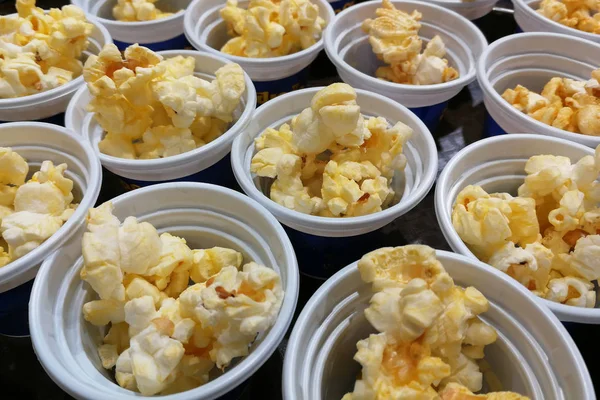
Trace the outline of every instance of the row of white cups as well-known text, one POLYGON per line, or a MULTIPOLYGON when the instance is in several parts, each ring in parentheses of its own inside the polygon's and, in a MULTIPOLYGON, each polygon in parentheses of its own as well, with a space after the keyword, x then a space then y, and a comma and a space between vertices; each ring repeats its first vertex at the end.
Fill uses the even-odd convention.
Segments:
MULTIPOLYGON (((426 126, 384 82, 364 79, 364 73, 352 71, 349 44, 357 43, 359 24, 381 3, 369 2, 349 8, 330 21, 323 42, 342 79, 358 89, 358 102, 364 114, 384 117, 391 123, 402 120, 415 131, 405 150, 408 161, 406 170, 394 178, 403 194, 401 201, 384 211, 363 217, 332 219, 301 214, 277 205, 264 194, 249 170, 254 138, 268 127, 277 127, 307 106, 318 88, 300 90, 276 98, 255 109, 256 95, 250 74, 246 76, 247 89, 230 131, 208 145, 181 155, 158 160, 123 160, 99 153, 97 146, 103 132, 85 108, 91 98, 80 77, 61 88, 61 96, 50 92, 15 100, 0 100, 0 121, 9 116, 28 120, 44 109, 66 108, 65 127, 26 121, 0 125, 0 145, 12 147, 36 167, 44 160, 66 162, 81 206, 63 227, 37 249, 0 270, 0 292, 11 290, 36 277, 29 306, 30 331, 37 356, 52 379, 71 396, 88 399, 133 398, 137 395, 118 386, 102 367, 96 350, 103 333, 83 320, 82 305, 93 298, 93 292, 78 276, 82 264, 81 241, 87 209, 96 202, 102 183, 101 165, 124 178, 160 182, 188 176, 209 167, 231 152, 232 169, 238 182, 248 196, 218 186, 188 182, 159 184, 132 191, 113 200, 116 215, 121 219, 131 215, 154 224, 160 230, 184 236, 192 247, 217 245, 236 248, 248 258, 279 271, 286 296, 276 324, 254 342, 249 355, 204 386, 165 399, 214 399, 224 395, 246 380, 273 354, 292 322, 299 291, 299 272, 293 248, 280 223, 316 236, 352 236, 376 230, 411 210, 426 196, 436 180, 438 158, 434 140, 426 126), (1 106, 14 102, 9 113, 1 106)), ((406 99, 430 96, 439 102, 449 99, 477 77, 484 91, 487 109, 501 126, 502 116, 516 127, 508 132, 533 132, 485 139, 463 149, 447 164, 437 182, 435 197, 436 212, 442 232, 456 254, 439 251, 438 257, 459 285, 475 285, 493 304, 484 318, 499 331, 499 342, 491 347, 487 358, 506 390, 515 390, 536 399, 595 399, 592 381, 577 347, 559 320, 600 325, 600 309, 584 309, 554 303, 537 298, 510 277, 478 261, 455 233, 449 215, 456 194, 468 184, 482 184, 487 191, 514 191, 523 177, 525 160, 540 153, 568 156, 574 162, 593 151, 600 139, 563 132, 534 121, 503 102, 498 93, 519 83, 537 88, 554 75, 585 79, 598 61, 599 45, 572 36, 529 33, 510 36, 488 46, 478 30, 462 17, 436 5, 400 0, 396 6, 407 11, 417 8, 424 14, 422 34, 426 39, 440 33, 448 45, 449 59, 461 73, 460 84, 451 82, 433 87, 405 88, 406 99)), ((370 332, 363 314, 371 293, 361 281, 355 265, 350 265, 329 279, 308 302, 297 321, 287 346, 283 375, 284 399, 305 400, 337 398, 350 389, 359 366, 351 360, 357 341, 370 332)), ((210 52, 172 50, 160 53, 166 57, 185 55, 196 57, 196 73, 208 77, 229 60, 210 52)), ((111 39, 105 28, 98 24, 89 50, 95 53, 111 39)))

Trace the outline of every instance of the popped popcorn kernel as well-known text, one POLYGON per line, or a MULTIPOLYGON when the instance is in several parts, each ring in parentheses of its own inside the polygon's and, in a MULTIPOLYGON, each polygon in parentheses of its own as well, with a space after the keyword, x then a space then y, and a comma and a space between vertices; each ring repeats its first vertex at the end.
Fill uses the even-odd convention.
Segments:
POLYGON ((152 21, 168 17, 174 14, 169 12, 164 12, 157 8, 154 3, 158 0, 118 0, 117 4, 112 8, 113 16, 116 20, 126 22, 152 21))
POLYGON ((69 82, 81 75, 83 66, 80 60, 84 51, 88 46, 88 38, 93 29, 93 25, 87 22, 84 12, 76 6, 66 5, 61 9, 53 8, 47 12, 35 6, 35 1, 16 0, 17 15, 0 16, 0 98, 15 98, 39 93, 56 88, 69 82))
MULTIPOLYGON (((577 81, 567 78, 554 77, 546 84, 540 95, 520 85, 513 89, 506 89, 502 95, 505 100, 520 111, 545 124, 567 131, 587 135, 596 136, 600 135, 600 94, 598 81, 592 72, 592 79, 585 81, 577 81)), ((554 3, 565 6, 557 0, 544 0, 542 4, 554 3)), ((600 25, 600 16, 598 21, 600 25)))
POLYGON ((233 37, 221 48, 222 52, 236 56, 256 58, 278 57, 288 55, 303 50, 312 46, 320 39, 326 24, 325 20, 319 16, 319 8, 309 0, 251 0, 246 8, 241 8, 236 0, 227 0, 226 4, 220 11, 220 15, 227 24, 228 34, 233 37))
POLYGON ((89 211, 82 247, 85 263, 79 274, 100 298, 85 303, 82 310, 85 320, 96 326, 107 326, 108 330, 98 348, 98 355, 104 368, 109 369, 115 368, 115 379, 120 386, 147 396, 158 394, 165 395, 190 390, 207 383, 215 366, 224 372, 234 359, 249 354, 249 348, 259 334, 268 330, 275 323, 284 297, 280 275, 276 271, 253 262, 244 263, 244 256, 236 250, 220 247, 191 250, 184 239, 165 232, 160 235, 151 224, 129 217, 122 223, 114 216, 112 203, 108 202, 89 211), (190 286, 190 277, 199 283, 190 286))
MULTIPOLYGON (((453 226, 461 238, 479 259, 511 276, 537 296, 567 305, 592 308, 596 306, 596 294, 593 283, 600 278, 600 203, 597 178, 600 174, 600 146, 593 156, 586 156, 573 164, 568 157, 548 155, 534 155, 526 162, 524 183, 518 188, 518 198, 506 193, 488 194, 479 186, 468 186, 458 194, 452 213, 453 226)), ((563 91, 573 93, 583 89, 574 81, 568 80, 567 85, 561 80, 555 80, 554 94, 563 91)))
POLYGON ((107 44, 97 56, 90 56, 86 62, 83 74, 92 98, 87 110, 94 113, 94 118, 106 133, 98 145, 101 152, 111 156, 129 159, 154 159, 174 156, 191 151, 207 144, 221 136, 233 121, 242 97, 246 89, 244 72, 238 64, 227 64, 216 71, 216 78, 210 82, 194 75, 195 61, 193 57, 178 56, 166 59, 147 48, 135 44, 128 47, 122 55, 114 44, 107 44))
POLYGON ((365 215, 381 211, 389 206, 395 195, 391 184, 395 172, 403 170, 407 161, 402 152, 412 133, 412 129, 400 121, 390 128, 386 120, 380 117, 368 119, 361 114, 356 91, 345 83, 334 83, 316 93, 309 106, 293 118, 290 124, 284 124, 278 129, 269 128, 255 140, 257 152, 251 160, 251 171, 261 177, 274 179, 269 194, 272 200, 290 209, 309 214, 330 217, 348 217, 365 215))
POLYGON ((472 399, 479 398, 525 400, 529 398, 510 392, 499 392, 482 395, 472 395, 482 389, 482 373, 476 361, 484 358, 484 348, 497 340, 496 330, 482 321, 478 316, 488 310, 488 300, 474 287, 464 288, 457 287, 436 258, 434 249, 419 244, 400 247, 378 249, 364 256, 358 264, 362 279, 368 283, 373 283, 374 294, 365 313, 367 319, 378 333, 358 342, 354 359, 363 366, 360 377, 355 383, 353 392, 346 394, 342 400, 376 399, 472 399), (459 397, 467 393, 474 397, 459 397))
POLYGON ((377 69, 376 74, 378 78, 401 84, 426 85, 438 84, 458 78, 459 74, 457 70, 452 67, 448 66, 448 60, 444 58, 446 54, 445 44, 439 35, 434 36, 426 45, 424 50, 422 41, 419 36, 421 13, 415 10, 410 14, 397 9, 390 0, 382 0, 382 8, 376 9, 376 19, 366 19, 362 25, 362 30, 369 35, 369 42, 374 52, 386 65, 377 69))

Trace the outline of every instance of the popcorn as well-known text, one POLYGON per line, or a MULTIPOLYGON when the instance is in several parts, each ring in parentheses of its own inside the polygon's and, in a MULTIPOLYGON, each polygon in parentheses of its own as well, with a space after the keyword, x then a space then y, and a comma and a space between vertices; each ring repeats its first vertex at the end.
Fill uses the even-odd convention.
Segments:
POLYGON ((422 53, 422 41, 417 34, 422 26, 419 22, 422 16, 416 9, 410 14, 397 10, 390 0, 383 0, 382 7, 376 10, 377 19, 365 19, 362 25, 363 31, 369 35, 369 42, 378 58, 389 65, 377 69, 376 76, 382 79, 401 84, 426 85, 437 84, 456 79, 459 75, 458 70, 448 66, 448 60, 443 58, 446 54, 445 44, 440 36, 436 35, 428 42, 422 53))
MULTIPOLYGON (((476 392, 482 389, 482 374, 476 361, 484 357, 484 347, 497 341, 497 334, 494 328, 484 323, 478 316, 489 309, 487 299, 473 287, 464 289, 456 286, 435 256, 435 250, 423 245, 411 245, 402 247, 378 249, 364 256, 357 264, 362 278, 366 283, 373 283, 374 294, 364 315, 378 332, 357 343, 358 351, 354 358, 362 367, 361 377, 356 381, 353 392, 345 395, 342 400, 415 398, 424 399, 467 399, 457 395, 476 392)), ((510 392, 484 394, 482 398, 501 398, 528 399, 510 392)))
POLYGON ((439 394, 441 400, 528 400, 529 398, 513 392, 495 392, 476 395, 467 388, 457 383, 449 383, 439 394))
MULTIPOLYGON (((552 78, 544 87, 540 95, 520 85, 513 90, 509 88, 502 94, 503 98, 516 108, 539 121, 554 127, 576 133, 595 136, 600 135, 600 95, 598 79, 594 78, 600 72, 593 71, 591 80, 585 81, 577 81, 567 78, 552 78)), ((545 7, 552 3, 566 7, 557 0, 544 0, 541 4, 545 7)), ((600 16, 598 22, 600 28, 600 16)))
POLYGON ((79 274, 100 297, 84 304, 83 313, 85 320, 96 326, 110 325, 108 332, 98 347, 98 355, 104 368, 109 369, 115 368, 115 380, 122 387, 148 396, 158 394, 165 395, 193 389, 208 382, 211 370, 216 366, 222 370, 228 367, 234 358, 247 355, 250 346, 258 334, 267 330, 275 323, 284 296, 279 275, 273 270, 252 262, 243 265, 243 255, 232 249, 219 247, 191 250, 184 239, 165 232, 159 236, 152 224, 128 216, 122 224, 113 214, 113 205, 109 202, 89 211, 82 247, 84 265, 79 274), (197 283, 189 287, 190 276, 197 283))
POLYGON ((87 107, 101 127, 107 132, 98 146, 101 152, 116 157, 131 159, 152 159, 168 157, 191 151, 216 139, 224 133, 233 119, 245 89, 245 76, 238 64, 228 64, 216 71, 216 79, 210 82, 194 76, 195 60, 191 57, 178 56, 165 60, 159 55, 146 48, 136 44, 126 48, 123 58, 115 45, 110 44, 105 46, 98 56, 89 56, 82 73, 93 98, 87 107))
POLYGON ((600 5, 595 1, 563 0, 543 0, 537 10, 538 13, 554 21, 566 26, 586 32, 600 34, 600 5))
POLYGON ((82 73, 82 63, 80 59, 84 50, 88 47, 88 38, 93 29, 93 25, 87 22, 84 12, 76 6, 68 5, 58 9, 51 9, 47 12, 35 6, 35 0, 17 0, 16 5, 18 15, 0 16, 0 98, 15 98, 40 93, 60 86, 71 81, 82 73))
POLYGON ((118 0, 117 4, 113 8, 113 15, 116 20, 126 22, 150 21, 165 18, 174 14, 172 13, 164 12, 158 9, 154 4, 157 0, 118 0))
POLYGON ((228 54, 245 57, 259 58, 278 57, 288 55, 310 47, 320 39, 326 24, 325 20, 319 16, 319 7, 308 0, 285 0, 281 1, 271 0, 251 0, 246 9, 239 7, 237 0, 227 0, 226 4, 220 11, 220 15, 227 24, 229 35, 233 37, 222 47, 221 51, 228 54))
POLYGON ((405 168, 406 160, 401 151, 412 134, 412 129, 400 122, 390 128, 387 121, 381 117, 367 119, 361 114, 355 90, 347 84, 335 83, 316 93, 309 107, 293 118, 290 124, 283 124, 278 130, 269 128, 255 140, 257 152, 251 160, 251 171, 262 177, 275 179, 270 189, 271 199, 287 208, 308 214, 332 217, 347 217, 365 215, 380 211, 390 204, 394 196, 391 184, 394 172, 405 168))
POLYGON ((8 148, 0 148, 0 268, 32 251, 53 235, 73 213, 77 204, 73 204, 73 182, 64 176, 68 165, 62 164, 55 167, 51 161, 44 161, 40 170, 32 175, 31 180, 25 181, 30 168, 26 161, 17 153, 8 148))
MULTIPOLYGON (((518 189, 519 198, 505 193, 488 194, 479 186, 469 186, 463 189, 457 197, 452 214, 453 225, 460 237, 479 259, 511 276, 538 296, 549 300, 580 307, 595 307, 596 297, 593 282, 600 278, 600 208, 597 178, 600 174, 600 146, 593 156, 585 156, 573 165, 568 157, 548 155, 533 156, 526 162, 524 183, 518 189)), ((573 93, 583 89, 574 80, 564 87, 573 93)))

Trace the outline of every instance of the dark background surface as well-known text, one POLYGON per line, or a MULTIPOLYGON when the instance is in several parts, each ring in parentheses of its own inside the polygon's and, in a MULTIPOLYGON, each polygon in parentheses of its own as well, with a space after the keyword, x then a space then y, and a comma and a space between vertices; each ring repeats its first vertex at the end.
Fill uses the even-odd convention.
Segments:
MULTIPOLYGON (((359 257, 356 256, 382 246, 395 246, 413 243, 423 243, 439 249, 450 250, 439 229, 434 210, 432 189, 428 196, 413 210, 377 232, 352 240, 352 251, 346 251, 339 254, 329 254, 327 261, 331 268, 342 268, 359 257)), ((37 360, 29 338, 12 338, 0 336, 0 399, 31 399, 58 400, 71 398, 52 382, 37 360)), ((439 172, 454 154, 468 144, 481 138, 485 113, 480 89, 475 81, 451 101, 439 126, 433 133, 437 143, 440 158, 439 172)), ((291 326, 286 338, 265 365, 250 379, 239 400, 264 399, 281 399, 281 375, 287 338, 291 332, 291 326)), ((567 328, 579 347, 588 366, 597 391, 600 384, 600 349, 597 341, 600 341, 600 327, 576 324, 566 324, 567 328)), ((506 9, 500 9, 477 21, 490 43, 499 38, 515 32, 516 25, 512 16, 506 9)), ((318 86, 339 80, 333 67, 322 52, 311 68, 309 86, 318 86)), ((301 275, 299 300, 296 311, 297 316, 314 291, 318 289, 322 281, 301 275)), ((104 181, 99 203, 121 194, 123 190, 116 177, 104 169, 104 181)), ((0 0, 0 16, 14 12, 14 0, 0 0)), ((43 8, 56 7, 68 3, 60 0, 38 0, 37 5, 43 8)), ((300 264, 312 261, 312 254, 297 252, 300 264)), ((497 5, 511 9, 511 4, 504 5, 504 0, 497 5)))

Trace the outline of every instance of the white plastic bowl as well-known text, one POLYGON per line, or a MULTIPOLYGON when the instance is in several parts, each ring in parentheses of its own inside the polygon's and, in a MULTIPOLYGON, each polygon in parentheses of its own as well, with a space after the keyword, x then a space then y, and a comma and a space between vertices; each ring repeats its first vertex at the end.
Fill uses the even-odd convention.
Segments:
MULTIPOLYGON (((189 41, 195 48, 215 55, 219 55, 239 64, 248 74, 257 87, 257 92, 267 94, 259 96, 259 102, 263 103, 271 97, 292 90, 302 79, 302 73, 312 62, 323 48, 323 38, 307 49, 286 56, 270 58, 252 58, 235 56, 223 53, 219 50, 230 38, 227 33, 226 24, 219 14, 220 9, 224 7, 225 2, 221 0, 194 0, 187 9, 184 22, 185 33, 189 41)), ((334 11, 326 0, 312 0, 319 8, 321 17, 329 24, 334 17, 334 11)), ((247 7, 248 0, 241 0, 238 4, 242 7, 247 7)))
MULTIPOLYGON (((237 362, 221 376, 198 388, 175 395, 153 397, 167 400, 199 399, 206 400, 214 399, 231 391, 251 376, 269 358, 283 338, 292 320, 298 296, 299 284, 298 268, 293 248, 279 223, 255 201, 232 190, 213 185, 194 183, 170 183, 140 189, 113 199, 114 212, 121 220, 130 215, 151 223, 161 232, 167 232, 184 237, 192 248, 223 246, 236 249, 244 254, 244 263, 253 260, 277 271, 281 276, 285 297, 275 324, 268 332, 260 335, 250 348, 250 354, 237 362)), ((98 297, 89 285, 80 279, 79 272, 83 262, 81 247, 82 228, 68 245, 44 262, 32 291, 30 306, 30 326, 33 346, 39 360, 50 377, 64 390, 75 398, 94 400, 117 399, 139 399, 140 395, 120 387, 114 382, 109 371, 103 369, 96 348, 101 342, 104 329, 89 324, 83 319, 82 308, 84 303, 98 297)))
MULTIPOLYGON (((98 144, 104 136, 104 132, 91 113, 85 109, 91 100, 91 96, 87 87, 82 87, 75 95, 67 110, 65 117, 65 126, 80 134, 85 140, 89 141, 98 155, 103 166, 112 172, 126 179, 150 183, 184 178, 198 173, 209 168, 225 157, 230 152, 232 140, 244 130, 250 121, 256 106, 256 93, 249 77, 245 74, 246 90, 238 107, 234 114, 234 121, 232 125, 223 135, 206 145, 191 151, 178 155, 161 159, 143 160, 133 160, 114 157, 101 153, 98 148, 98 144)), ((178 56, 193 57, 196 61, 196 76, 206 79, 214 79, 215 72, 230 61, 211 54, 202 53, 197 51, 174 50, 157 53, 167 58, 178 56)))
POLYGON ((446 45, 449 64, 458 70, 460 77, 450 82, 433 85, 412 85, 389 82, 375 77, 376 68, 384 64, 373 52, 366 33, 362 32, 361 25, 366 18, 376 18, 375 10, 382 6, 381 0, 362 3, 349 8, 336 16, 325 33, 325 49, 329 58, 333 63, 343 81, 354 87, 380 94, 397 101, 410 108, 430 106, 445 102, 458 94, 463 87, 476 79, 476 61, 487 46, 487 41, 479 29, 467 19, 448 9, 428 3, 416 1, 392 1, 396 8, 409 13, 416 9, 423 14, 419 34, 425 43, 436 35, 440 35, 446 45))
POLYGON ((600 61, 600 45, 577 37, 551 33, 521 33, 502 38, 491 44, 482 55, 477 66, 477 78, 484 95, 484 103, 492 119, 507 133, 529 132, 542 135, 558 137, 593 147, 600 145, 600 137, 568 132, 542 123, 515 108, 500 96, 508 88, 514 89, 516 85, 520 84, 535 92, 540 93, 546 83, 553 77, 565 77, 581 80, 588 80, 593 70, 597 68, 600 61))
MULTIPOLYGON (((445 238, 454 251, 472 258, 476 258, 459 236, 453 226, 451 214, 454 203, 459 192, 468 185, 481 185, 488 193, 499 192, 506 192, 516 195, 517 189, 524 181, 526 175, 524 171, 525 163, 532 155, 547 154, 569 157, 573 163, 585 156, 594 154, 593 150, 582 145, 557 138, 526 134, 505 135, 481 140, 468 146, 455 155, 445 167, 437 181, 435 196, 435 206, 438 222, 445 238)), ((535 297, 539 303, 549 308, 561 321, 594 324, 600 324, 600 308, 584 308, 565 305, 535 297)), ((489 265, 488 269, 495 269, 489 265)))
POLYGON ((155 4, 162 11, 175 13, 173 15, 153 21, 125 22, 115 20, 112 11, 113 7, 117 4, 117 0, 95 0, 94 2, 88 1, 87 11, 96 17, 109 31, 118 47, 123 50, 131 44, 137 43, 157 51, 161 50, 182 49, 188 44, 183 31, 183 23, 185 11, 192 0, 177 0, 159 1, 155 4))
POLYGON ((493 9, 498 0, 476 0, 472 1, 454 0, 430 0, 429 3, 437 5, 451 10, 470 20, 476 20, 490 13, 493 9))
MULTIPOLYGON (((498 342, 486 348, 486 359, 502 383, 504 390, 513 390, 529 396, 533 400, 551 399, 556 400, 595 400, 594 388, 587 368, 577 347, 565 329, 551 312, 536 302, 528 291, 506 275, 470 258, 445 251, 437 251, 437 257, 458 285, 477 287, 490 301, 490 310, 481 316, 489 324, 496 328, 499 334, 498 342)), ((351 391, 361 366, 352 358, 356 353, 356 342, 375 332, 364 316, 364 310, 373 294, 369 285, 361 281, 356 262, 340 271, 324 283, 310 299, 297 320, 287 345, 283 373, 283 396, 285 400, 306 400, 339 399, 346 393, 351 391)))
MULTIPOLYGON (((45 119, 58 114, 64 113, 70 100, 78 89, 84 85, 83 76, 79 76, 71 81, 56 88, 36 94, 17 98, 0 99, 0 121, 31 121, 45 119)), ((89 15, 86 15, 87 21, 95 26, 89 38, 89 46, 84 52, 82 56, 84 62, 90 54, 98 54, 105 44, 113 42, 108 31, 95 19, 89 15)))
POLYGON ((27 292, 30 288, 19 290, 21 286, 35 278, 42 261, 60 247, 73 236, 78 227, 83 224, 88 208, 94 205, 99 195, 102 179, 102 175, 100 163, 95 153, 90 146, 65 128, 52 124, 33 122, 20 122, 0 124, 0 146, 11 148, 25 158, 29 165, 29 177, 40 168, 43 161, 50 160, 56 165, 63 163, 68 163, 66 176, 74 182, 74 200, 80 204, 73 214, 58 231, 34 250, 0 269, 0 316, 14 315, 14 320, 4 320, 0 326, 0 332, 15 334, 26 334, 26 324, 22 326, 19 316, 13 313, 26 310, 29 296, 27 292))
POLYGON ((263 205, 282 223, 296 230, 313 235, 331 237, 340 237, 360 235, 380 228, 414 208, 426 195, 432 187, 436 176, 438 158, 435 143, 428 129, 414 114, 403 106, 379 94, 360 90, 356 91, 358 95, 357 101, 362 113, 367 116, 380 116, 386 118, 391 125, 400 121, 413 128, 413 135, 403 150, 408 162, 405 170, 396 174, 393 183, 396 194, 402 194, 398 203, 382 211, 365 216, 344 218, 332 218, 308 215, 289 209, 274 202, 260 188, 260 180, 250 172, 251 159, 255 153, 254 140, 269 127, 278 128, 310 105, 311 99, 321 88, 310 88, 286 94, 275 99, 258 108, 252 119, 251 124, 233 141, 231 157, 235 177, 245 193, 263 205))
POLYGON ((593 41, 600 43, 600 34, 596 34, 583 31, 563 25, 541 14, 536 11, 539 7, 541 0, 513 0, 514 14, 515 19, 520 28, 525 32, 548 32, 564 34, 581 38, 593 41))

